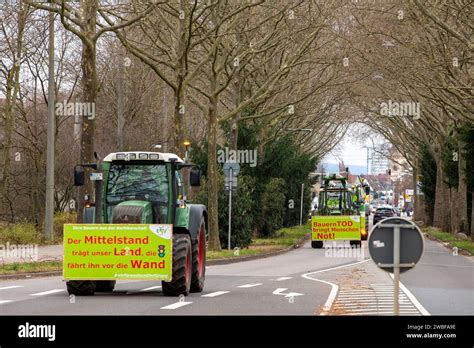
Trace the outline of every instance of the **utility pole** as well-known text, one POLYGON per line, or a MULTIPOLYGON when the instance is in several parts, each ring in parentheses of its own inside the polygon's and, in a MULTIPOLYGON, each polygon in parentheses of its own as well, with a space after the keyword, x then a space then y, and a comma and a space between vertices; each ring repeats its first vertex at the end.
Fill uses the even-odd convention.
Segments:
POLYGON ((50 11, 49 16, 49 71, 48 94, 48 114, 47 137, 47 147, 46 180, 46 196, 45 219, 45 234, 47 240, 52 240, 54 236, 53 233, 54 209, 54 157, 55 151, 54 147, 55 143, 55 92, 54 69, 54 13, 50 11))

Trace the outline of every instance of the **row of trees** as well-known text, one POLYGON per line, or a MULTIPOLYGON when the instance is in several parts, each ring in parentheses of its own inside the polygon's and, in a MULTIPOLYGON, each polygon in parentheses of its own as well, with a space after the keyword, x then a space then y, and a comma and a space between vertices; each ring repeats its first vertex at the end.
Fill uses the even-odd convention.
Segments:
MULTIPOLYGON (((216 249, 220 246, 218 234, 219 167, 216 159, 218 147, 226 143, 233 149, 237 149, 240 128, 251 128, 255 137, 254 145, 262 159, 267 146, 282 137, 291 136, 298 152, 321 156, 330 150, 343 135, 346 125, 336 121, 336 111, 344 107, 343 95, 331 93, 331 89, 344 82, 337 45, 330 30, 332 13, 337 3, 320 4, 316 1, 183 1, 151 2, 133 1, 113 2, 93 0, 74 3, 59 0, 48 3, 26 0, 2 4, 3 25, 2 46, 2 74, 7 78, 3 93, 6 97, 2 120, 2 218, 9 221, 25 218, 41 226, 44 179, 45 125, 47 100, 46 95, 46 66, 47 12, 56 13, 56 36, 59 46, 56 56, 56 101, 91 103, 95 105, 96 117, 69 118, 57 115, 56 148, 56 186, 58 210, 63 209, 73 196, 69 172, 75 162, 94 162, 94 150, 101 154, 120 149, 149 149, 153 143, 162 143, 166 149, 184 155, 183 140, 191 140, 197 144, 206 144, 207 198, 211 236, 210 245, 216 249), (311 134, 289 130, 313 127, 311 134), (17 151, 21 157, 17 164, 11 160, 17 151), (20 123, 22 111, 25 124, 20 123)), ((78 193, 78 210, 82 209, 84 193, 93 191, 89 184, 78 193)))
POLYGON ((364 2, 350 5, 352 29, 344 38, 351 42, 349 54, 354 62, 353 71, 366 71, 368 78, 360 83, 351 96, 360 113, 358 120, 384 136, 404 155, 413 169, 413 178, 421 181, 424 195, 416 198, 415 218, 445 231, 469 233, 474 241, 474 212, 472 208, 474 187, 472 179, 474 160, 472 156, 474 130, 473 80, 473 51, 474 47, 472 17, 474 8, 471 1, 441 2, 426 2, 416 0, 401 4, 396 1, 389 1, 366 8, 364 2), (420 114, 401 114, 381 115, 380 105, 389 101, 394 103, 409 102, 422 110, 420 114))
MULTIPOLYGON (((468 198, 472 200, 472 186, 468 179, 472 164, 468 152, 472 147, 472 25, 469 16, 473 13, 470 1, 460 0, 453 4, 390 1, 246 0, 213 0, 125 1, 87 0, 76 2, 57 0, 48 3, 31 0, 19 0, 0 4, 1 28, 0 35, 1 75, 0 166, 1 220, 29 219, 42 226, 44 193, 47 68, 47 13, 56 14, 56 101, 95 103, 95 118, 57 116, 56 136, 56 208, 63 211, 74 194, 69 173, 76 162, 94 162, 94 151, 101 155, 118 150, 149 150, 152 144, 161 143, 165 150, 184 155, 183 140, 194 143, 193 156, 206 171, 206 188, 202 193, 209 209, 210 248, 220 248, 219 231, 225 229, 222 186, 217 151, 221 148, 257 150, 259 160, 256 168, 245 168, 244 173, 252 202, 243 204, 252 218, 245 231, 269 233, 279 226, 295 222, 287 202, 298 197, 296 192, 317 160, 333 149, 345 135, 349 126, 360 123, 383 135, 406 157, 418 176, 428 152, 436 164, 435 197, 430 201, 427 187, 426 199, 429 223, 447 230, 468 232, 469 212, 468 198), (386 117, 380 113, 380 104, 388 100, 418 102, 422 108, 421 117, 386 117), (456 148, 457 172, 444 154, 456 148), (275 219, 263 219, 263 214, 278 213, 275 219), (282 178, 287 190, 279 190, 282 178)), ((76 196, 82 209, 84 193, 93 191, 89 182, 76 196)), ((423 173, 424 184, 430 179, 423 173)))

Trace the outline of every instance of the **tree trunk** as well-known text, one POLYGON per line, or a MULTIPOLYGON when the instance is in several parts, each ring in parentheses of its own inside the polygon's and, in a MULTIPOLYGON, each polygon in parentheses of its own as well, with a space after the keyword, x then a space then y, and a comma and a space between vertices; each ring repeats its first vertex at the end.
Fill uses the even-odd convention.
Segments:
POLYGON ((456 200, 458 205, 458 209, 459 219, 457 227, 458 231, 464 233, 468 233, 469 229, 468 219, 467 198, 467 193, 466 170, 466 164, 465 143, 459 140, 458 159, 458 169, 459 175, 458 194, 456 200))
POLYGON ((174 153, 181 157, 183 156, 182 146, 183 140, 183 131, 182 126, 185 113, 184 106, 183 102, 184 102, 183 98, 182 77, 178 77, 178 85, 175 91, 174 96, 174 100, 173 131, 173 143, 171 148, 174 153), (181 111, 184 110, 184 113, 181 111))
POLYGON ((442 169, 441 159, 436 155, 437 171, 436 186, 435 199, 433 219, 433 226, 438 228, 448 233, 450 227, 449 220, 449 190, 445 182, 444 173, 442 169))
POLYGON ((474 192, 472 192, 471 195, 472 199, 471 197, 472 202, 471 209, 471 224, 470 228, 471 236, 471 240, 474 241, 474 192))
POLYGON ((218 211, 218 192, 217 153, 217 128, 218 124, 217 119, 217 97, 213 96, 210 100, 208 114, 208 171, 207 175, 208 183, 207 181, 208 197, 208 212, 209 234, 209 246, 210 250, 220 250, 221 248, 219 236, 218 211))
POLYGON ((453 187, 454 188, 450 188, 450 202, 449 206, 450 212, 450 231, 454 234, 459 232, 460 219, 459 204, 459 199, 458 201, 459 194, 457 189, 453 187))
MULTIPOLYGON (((85 39, 83 39, 82 59, 81 63, 82 69, 83 102, 95 104, 97 97, 98 83, 96 65, 96 43, 91 38, 95 35, 96 29, 96 16, 98 5, 97 1, 80 2, 84 10, 84 18, 87 18, 84 24, 85 39)), ((95 119, 96 115, 93 117, 82 117, 81 149, 80 160, 82 164, 91 163, 95 163, 94 151, 95 145, 95 119)), ((89 170, 86 169, 85 185, 79 188, 78 211, 78 223, 84 222, 82 214, 85 203, 84 197, 87 193, 92 199, 94 190, 93 187, 93 182, 89 180, 89 170)))

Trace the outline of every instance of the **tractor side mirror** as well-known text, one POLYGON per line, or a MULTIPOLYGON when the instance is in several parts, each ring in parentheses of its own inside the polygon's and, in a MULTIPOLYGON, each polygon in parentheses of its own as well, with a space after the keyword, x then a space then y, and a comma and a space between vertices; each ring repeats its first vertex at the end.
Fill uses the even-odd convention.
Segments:
POLYGON ((365 190, 366 195, 370 195, 370 188, 371 187, 367 186, 366 185, 365 190))
POLYGON ((190 185, 194 187, 196 186, 200 186, 201 185, 200 180, 201 182, 201 172, 199 168, 198 168, 195 167, 191 169, 190 174, 190 185))
POLYGON ((84 167, 80 166, 75 166, 74 169, 74 185, 77 186, 83 186, 84 184, 84 178, 85 176, 84 167))

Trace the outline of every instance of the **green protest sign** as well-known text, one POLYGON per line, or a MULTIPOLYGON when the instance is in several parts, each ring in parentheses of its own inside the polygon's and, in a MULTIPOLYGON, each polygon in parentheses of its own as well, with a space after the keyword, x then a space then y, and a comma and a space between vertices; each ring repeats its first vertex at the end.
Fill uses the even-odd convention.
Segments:
POLYGON ((65 224, 64 229, 64 258, 63 275, 65 280, 78 280, 82 279, 93 280, 139 279, 171 281, 172 276, 172 225, 144 224, 65 224))
POLYGON ((365 228, 365 217, 361 224, 361 217, 356 215, 354 216, 312 216, 312 240, 361 240, 361 228, 365 228))

